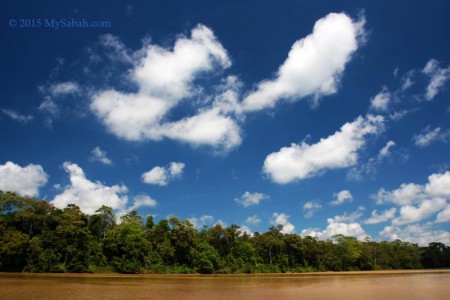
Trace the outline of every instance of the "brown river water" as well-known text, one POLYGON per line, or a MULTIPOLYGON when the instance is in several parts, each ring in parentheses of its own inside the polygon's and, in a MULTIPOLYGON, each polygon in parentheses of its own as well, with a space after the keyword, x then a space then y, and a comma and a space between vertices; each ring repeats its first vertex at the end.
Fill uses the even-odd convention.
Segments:
POLYGON ((255 275, 130 275, 106 274, 42 274, 0 273, 0 299, 165 299, 324 299, 381 299, 385 300, 396 299, 450 299, 450 270, 441 270, 437 271, 394 271, 285 274, 255 275))

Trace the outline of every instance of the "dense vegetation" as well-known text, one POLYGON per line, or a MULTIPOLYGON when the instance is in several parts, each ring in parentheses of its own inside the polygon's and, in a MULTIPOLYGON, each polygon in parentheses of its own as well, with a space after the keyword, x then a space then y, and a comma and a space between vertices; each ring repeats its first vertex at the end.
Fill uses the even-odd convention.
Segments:
POLYGON ((226 229, 219 225, 197 231, 188 220, 182 221, 174 217, 155 223, 151 215, 144 220, 135 210, 123 216, 118 224, 111 208, 103 206, 90 216, 82 213, 77 205, 69 205, 63 210, 58 209, 47 202, 19 196, 13 193, 0 191, 0 271, 51 272, 102 272, 141 273, 234 273, 287 272, 394 269, 437 268, 450 266, 450 248, 440 243, 432 243, 427 247, 421 248, 414 244, 397 240, 390 242, 359 241, 355 238, 338 235, 329 240, 322 241, 312 237, 304 237, 294 234, 281 234, 282 226, 270 227, 268 231, 250 236, 240 231, 238 225, 232 225, 226 229))

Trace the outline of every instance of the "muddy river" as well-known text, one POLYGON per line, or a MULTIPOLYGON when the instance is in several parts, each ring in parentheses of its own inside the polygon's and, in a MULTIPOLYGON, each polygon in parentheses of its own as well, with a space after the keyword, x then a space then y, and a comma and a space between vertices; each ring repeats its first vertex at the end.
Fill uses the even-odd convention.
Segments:
POLYGON ((450 270, 439 271, 401 271, 322 273, 293 274, 249 275, 131 275, 105 274, 40 274, 0 273, 0 299, 165 299, 344 299, 348 300, 355 299, 450 299, 450 270))

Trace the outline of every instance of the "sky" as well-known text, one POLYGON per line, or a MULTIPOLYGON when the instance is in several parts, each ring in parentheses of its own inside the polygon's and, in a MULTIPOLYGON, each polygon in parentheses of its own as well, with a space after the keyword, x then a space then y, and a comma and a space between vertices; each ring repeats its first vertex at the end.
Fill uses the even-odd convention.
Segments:
POLYGON ((111 206, 119 216, 135 209, 143 216, 153 215, 157 221, 172 216, 190 220, 196 227, 237 224, 247 233, 264 232, 271 226, 283 225, 283 232, 328 239, 335 234, 389 241, 397 239, 425 245, 431 242, 450 244, 450 21, 450 3, 443 1, 258 1, 99 1, 7 1, 2 3, 0 94, 0 189, 48 201, 60 209, 74 202, 86 213, 92 214, 103 205, 111 206))

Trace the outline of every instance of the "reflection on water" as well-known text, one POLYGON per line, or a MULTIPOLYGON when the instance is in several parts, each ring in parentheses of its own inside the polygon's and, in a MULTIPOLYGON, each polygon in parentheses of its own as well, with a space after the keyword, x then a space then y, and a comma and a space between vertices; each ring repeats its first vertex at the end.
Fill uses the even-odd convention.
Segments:
POLYGON ((307 274, 257 275, 214 275, 210 276, 196 275, 106 275, 52 274, 16 274, 0 273, 0 294, 2 299, 148 299, 331 299, 445 299, 449 299, 450 291, 450 271, 420 273, 410 272, 401 273, 383 272, 359 273, 355 274, 349 273, 307 274))

